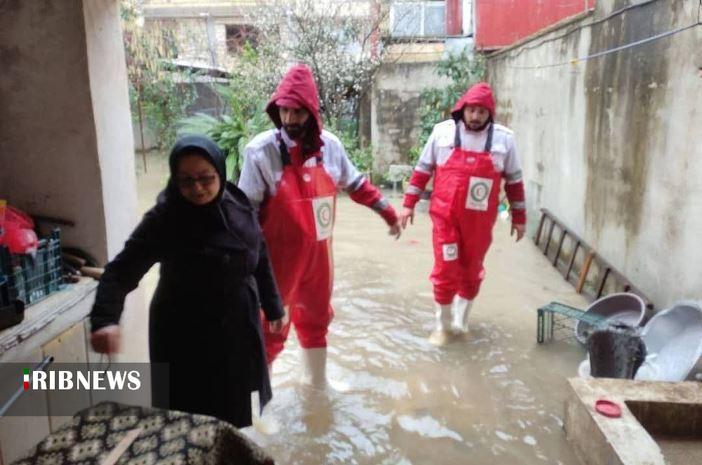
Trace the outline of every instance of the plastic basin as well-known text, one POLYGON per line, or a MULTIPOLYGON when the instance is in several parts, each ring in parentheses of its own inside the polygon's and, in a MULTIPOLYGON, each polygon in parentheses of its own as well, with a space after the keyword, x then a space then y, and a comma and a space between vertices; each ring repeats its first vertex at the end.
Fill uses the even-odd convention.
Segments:
MULTIPOLYGON (((586 310, 585 315, 599 316, 605 318, 602 324, 623 324, 633 327, 638 327, 643 323, 646 317, 646 307, 644 301, 637 295, 630 293, 614 293, 599 299, 591 304, 586 310)), ((575 327, 575 336, 579 342, 585 344, 589 335, 595 328, 590 324, 585 321, 579 320, 575 327)))
POLYGON ((638 370, 635 379, 676 382, 695 377, 702 367, 700 360, 702 356, 702 308, 699 303, 691 302, 682 302, 653 316, 643 329, 642 335, 648 354, 646 360, 638 370))

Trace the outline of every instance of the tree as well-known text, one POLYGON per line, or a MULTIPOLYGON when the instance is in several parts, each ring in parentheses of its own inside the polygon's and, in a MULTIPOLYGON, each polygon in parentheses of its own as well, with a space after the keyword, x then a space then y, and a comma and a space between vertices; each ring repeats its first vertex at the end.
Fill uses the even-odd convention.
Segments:
POLYGON ((374 74, 383 60, 383 49, 380 45, 378 39, 382 33, 381 29, 389 12, 389 2, 385 0, 374 0, 366 2, 356 2, 348 0, 264 0, 248 17, 258 32, 258 56, 267 66, 256 70, 257 75, 263 75, 262 82, 267 84, 276 83, 290 62, 306 63, 312 70, 318 85, 321 106, 327 120, 336 121, 357 115, 360 97, 370 88, 374 74))
POLYGON ((418 142, 410 151, 410 164, 416 164, 422 149, 432 132, 434 125, 450 116, 450 110, 469 86, 483 79, 486 71, 484 57, 465 50, 460 53, 448 55, 437 67, 437 75, 450 78, 451 82, 446 88, 433 88, 425 89, 420 95, 420 104, 419 111, 421 124, 418 142))
POLYGON ((182 134, 207 134, 216 142, 223 151, 226 158, 227 170, 227 178, 235 182, 240 174, 243 163, 243 151, 246 144, 258 133, 272 126, 265 111, 265 99, 253 92, 248 82, 235 78, 230 81, 229 86, 218 86, 216 89, 227 108, 226 114, 216 117, 201 113, 181 120, 178 126, 178 132, 182 134))
POLYGON ((272 126, 264 112, 264 106, 284 73, 291 63, 304 63, 311 67, 317 83, 325 125, 340 136, 352 160, 363 171, 370 169, 372 159, 371 150, 360 146, 357 133, 357 120, 361 96, 370 89, 374 74, 383 59, 383 50, 379 43, 381 29, 389 10, 388 1, 355 2, 348 0, 264 0, 248 13, 248 18, 255 32, 255 43, 245 43, 236 65, 230 70, 231 78, 229 87, 219 89, 228 107, 227 115, 217 118, 201 114, 182 121, 180 132, 203 132, 213 137, 226 152, 228 163, 228 174, 233 179, 237 179, 242 162, 243 146, 259 131, 272 126))
MULTIPOLYGON (((177 57, 176 41, 168 31, 163 29, 157 23, 144 28, 144 19, 139 9, 140 2, 136 0, 123 0, 121 4, 122 21, 131 104, 133 119, 138 123, 141 146, 145 150, 144 130, 147 126, 153 131, 158 148, 171 145, 176 136, 176 122, 185 116, 186 107, 192 102, 192 92, 187 84, 189 80, 187 75, 174 71, 170 65, 170 61, 177 57)), ((146 161, 144 153, 144 166, 146 170, 146 161)))

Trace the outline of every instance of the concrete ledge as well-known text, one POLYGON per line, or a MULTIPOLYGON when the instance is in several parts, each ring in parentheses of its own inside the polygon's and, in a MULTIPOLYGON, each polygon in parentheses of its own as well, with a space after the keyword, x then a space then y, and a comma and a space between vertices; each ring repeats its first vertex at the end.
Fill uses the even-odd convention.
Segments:
POLYGON ((90 311, 98 283, 90 278, 82 278, 78 283, 68 285, 62 290, 33 305, 28 306, 25 311, 25 319, 19 324, 0 332, 0 361, 4 362, 17 361, 24 361, 22 354, 31 353, 86 317, 90 311))
POLYGON ((694 382, 674 383, 650 382, 609 379, 578 379, 568 380, 570 390, 565 407, 565 423, 566 437, 583 463, 595 465, 668 465, 657 442, 640 422, 647 425, 653 434, 698 437, 702 418, 702 384, 694 382), (603 398, 620 404, 622 412, 621 418, 608 418, 595 411, 595 402, 603 398))

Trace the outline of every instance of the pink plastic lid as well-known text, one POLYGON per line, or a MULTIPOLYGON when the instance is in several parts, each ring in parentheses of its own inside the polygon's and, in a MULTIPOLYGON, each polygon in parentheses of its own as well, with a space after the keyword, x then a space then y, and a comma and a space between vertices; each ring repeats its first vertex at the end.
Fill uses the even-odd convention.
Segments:
POLYGON ((621 409, 619 405, 614 402, 605 399, 601 399, 596 401, 595 406, 595 410, 602 415, 611 418, 617 418, 621 417, 621 409))

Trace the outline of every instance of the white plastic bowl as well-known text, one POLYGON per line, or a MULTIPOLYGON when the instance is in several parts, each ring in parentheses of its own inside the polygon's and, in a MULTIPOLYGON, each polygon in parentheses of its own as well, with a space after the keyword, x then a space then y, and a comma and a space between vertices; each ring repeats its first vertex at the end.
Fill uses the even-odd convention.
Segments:
MULTIPOLYGON (((586 310, 586 315, 594 315, 604 317, 607 324, 624 324, 633 327, 637 327, 641 325, 646 317, 646 307, 644 302, 638 295, 631 293, 614 293, 601 298, 591 304, 586 310)), ((579 319, 575 327, 575 336, 579 342, 586 345, 588 335, 594 328, 588 323, 579 319)))
POLYGON ((689 377, 694 379, 702 367, 702 308, 699 303, 689 302, 681 302, 669 309, 660 312, 653 316, 643 329, 642 336, 647 349, 647 359, 637 372, 635 379, 667 381, 673 382, 685 380, 689 377))
POLYGON ((589 358, 581 362, 578 368, 578 375, 579 377, 584 379, 588 379, 592 378, 589 358))

